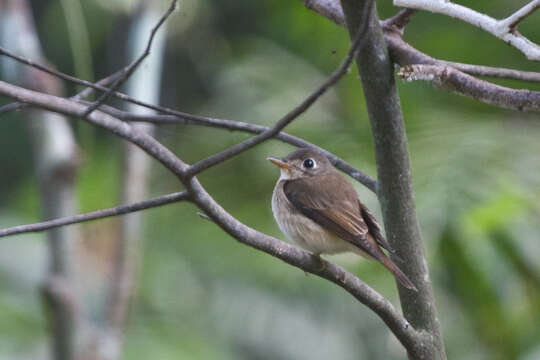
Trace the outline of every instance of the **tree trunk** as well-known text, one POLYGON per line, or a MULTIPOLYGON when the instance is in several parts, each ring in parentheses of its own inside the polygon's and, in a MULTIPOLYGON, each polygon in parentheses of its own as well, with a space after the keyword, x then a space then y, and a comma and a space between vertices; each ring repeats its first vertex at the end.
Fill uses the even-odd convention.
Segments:
POLYGON ((409 350, 409 357, 415 359, 446 359, 440 328, 426 262, 415 209, 407 141, 400 102, 395 83, 393 69, 375 7, 364 6, 367 0, 341 0, 350 37, 354 38, 364 11, 371 9, 367 38, 356 59, 361 78, 373 135, 378 177, 378 194, 388 239, 401 261, 394 259, 419 290, 416 293, 398 285, 401 304, 405 317, 416 330, 426 332, 426 342, 419 347, 415 347, 414 353, 409 350))

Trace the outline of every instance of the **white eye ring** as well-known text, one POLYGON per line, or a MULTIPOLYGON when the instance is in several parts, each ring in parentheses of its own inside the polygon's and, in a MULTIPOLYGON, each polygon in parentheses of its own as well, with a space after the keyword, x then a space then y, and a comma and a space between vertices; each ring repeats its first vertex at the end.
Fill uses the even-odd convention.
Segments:
POLYGON ((305 160, 304 160, 303 164, 302 164, 304 168, 309 169, 314 168, 316 167, 316 163, 313 159, 309 158, 305 160))

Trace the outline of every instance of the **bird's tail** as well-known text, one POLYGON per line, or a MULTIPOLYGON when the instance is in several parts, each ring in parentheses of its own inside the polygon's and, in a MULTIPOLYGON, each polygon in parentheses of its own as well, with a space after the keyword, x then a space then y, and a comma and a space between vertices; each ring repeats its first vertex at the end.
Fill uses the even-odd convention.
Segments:
POLYGON ((408 289, 416 291, 418 291, 414 284, 409 279, 392 260, 386 256, 383 256, 380 260, 380 261, 395 277, 402 285, 408 289))

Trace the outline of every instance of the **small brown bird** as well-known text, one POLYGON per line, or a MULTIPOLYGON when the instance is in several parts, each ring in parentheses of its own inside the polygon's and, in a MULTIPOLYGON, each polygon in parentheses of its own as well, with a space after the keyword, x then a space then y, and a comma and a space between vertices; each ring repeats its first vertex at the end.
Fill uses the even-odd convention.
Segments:
POLYGON ((349 251, 380 262, 389 270, 404 287, 416 291, 416 287, 389 257, 382 251, 381 247, 390 252, 394 252, 381 233, 381 229, 376 219, 362 203, 352 185, 335 169, 326 156, 316 150, 303 148, 293 152, 283 159, 267 158, 281 169, 281 175, 276 184, 272 199, 272 211, 281 231, 292 241, 315 255, 340 253, 349 251))

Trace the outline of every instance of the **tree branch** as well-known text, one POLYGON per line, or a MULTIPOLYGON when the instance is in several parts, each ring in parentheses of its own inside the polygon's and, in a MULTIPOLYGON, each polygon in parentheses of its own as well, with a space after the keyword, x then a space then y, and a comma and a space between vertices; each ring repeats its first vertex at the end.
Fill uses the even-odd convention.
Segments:
MULTIPOLYGON (((86 120, 94 124, 104 128, 116 135, 136 144, 178 176, 187 188, 190 199, 216 223, 229 234, 240 242, 269 254, 289 264, 326 279, 340 286, 373 311, 381 318, 400 341, 407 346, 413 348, 423 348, 428 343, 428 339, 423 334, 416 331, 387 300, 352 274, 333 264, 325 261, 325 266, 321 266, 320 260, 313 257, 309 253, 247 227, 229 214, 218 204, 211 197, 201 186, 196 178, 185 175, 188 166, 171 152, 153 138, 134 129, 128 124, 96 109, 86 120)), ((84 106, 75 102, 57 97, 28 90, 0 81, 0 94, 31 105, 77 117, 84 106)))
POLYGON ((405 27, 410 21, 412 17, 417 11, 413 9, 402 9, 395 15, 381 22, 381 26, 384 28, 393 27, 402 33, 405 27))
POLYGON ((9 228, 0 229, 0 237, 4 237, 27 233, 40 232, 68 225, 91 221, 104 218, 117 216, 139 211, 161 206, 178 202, 188 200, 188 195, 185 191, 170 194, 128 205, 120 206, 112 208, 99 210, 87 213, 31 224, 17 226, 9 228))
MULTIPOLYGON (((130 125, 100 111, 95 111, 88 116, 85 120, 93 124, 106 129, 114 134, 132 142, 144 150, 161 163, 174 174, 179 177, 183 177, 188 167, 185 163, 181 161, 168 149, 152 137, 146 134, 134 131, 130 125)), ((6 96, 21 102, 62 114, 77 117, 86 109, 86 106, 67 99, 33 91, 0 81, 0 96, 6 96)))
MULTIPOLYGON (((392 23, 391 18, 381 22, 384 32, 384 36, 392 61, 398 64, 402 67, 408 65, 421 64, 443 66, 450 66, 462 72, 470 75, 512 79, 533 82, 540 82, 540 73, 519 71, 518 70, 472 65, 438 60, 416 49, 403 40, 401 31, 390 25, 392 23)), ((522 94, 514 93, 514 89, 503 87, 485 81, 485 86, 477 87, 478 98, 490 98, 492 93, 501 89, 505 90, 506 94, 509 95, 505 100, 506 104, 505 108, 510 108, 519 109, 522 104, 522 94)), ((340 7, 336 5, 339 0, 310 0, 310 9, 312 9, 339 25, 343 24, 342 12, 340 7)), ((463 96, 471 96, 467 92, 463 92, 461 88, 456 88, 452 91, 460 92, 463 96)))
POLYGON ((540 0, 534 0, 529 3, 508 17, 500 21, 500 25, 502 29, 507 29, 507 31, 512 32, 518 24, 520 22, 530 15, 540 7, 540 0))
POLYGON ((442 64, 448 65, 467 74, 476 76, 496 78, 517 80, 536 83, 540 82, 540 73, 536 72, 530 72, 511 69, 477 65, 473 65, 455 62, 451 62, 440 60, 438 62, 442 64))
POLYGON ((401 264, 402 269, 418 289, 417 293, 397 284, 403 311, 405 316, 416 329, 428 333, 430 340, 420 347, 405 346, 410 357, 414 359, 446 359, 443 343, 421 237, 416 215, 407 140, 400 102, 394 79, 393 65, 388 54, 383 32, 377 17, 377 12, 375 8, 368 10, 361 4, 374 2, 374 0, 341 0, 351 40, 355 37, 358 24, 365 20, 367 14, 369 24, 367 41, 356 60, 361 79, 373 135, 379 183, 378 193, 387 236, 398 257, 405 260, 401 264))
POLYGON ((386 299, 355 276, 338 266, 324 260, 314 257, 306 251, 295 247, 250 228, 240 222, 230 215, 218 204, 212 198, 202 187, 194 177, 190 182, 185 185, 193 196, 193 202, 215 223, 235 239, 244 244, 264 252, 298 268, 326 279, 341 287, 363 304, 367 306, 381 318, 398 339, 406 348, 419 349, 426 346, 427 340, 422 334, 416 331, 386 299))
POLYGON ((193 176, 215 165, 225 161, 275 136, 290 123, 303 113, 331 87, 339 81, 348 71, 350 66, 362 44, 365 39, 365 27, 362 23, 345 59, 336 71, 316 90, 312 93, 300 104, 281 119, 274 126, 254 137, 233 146, 226 150, 211 156, 191 166, 188 172, 188 176, 193 176))
MULTIPOLYGON (((269 129, 269 127, 237 121, 199 116, 175 111, 176 115, 141 115, 123 111, 107 105, 102 105, 99 109, 108 114, 124 121, 139 122, 147 122, 156 124, 193 125, 224 129, 234 131, 240 131, 255 134, 260 134, 269 129)), ((324 149, 304 140, 286 133, 280 132, 273 138, 297 147, 307 147, 314 148, 326 155, 334 166, 365 186, 372 191, 376 193, 376 181, 363 172, 352 166, 337 156, 324 149)))
POLYGON ((448 16, 463 21, 479 28, 489 33, 521 51, 529 60, 540 61, 540 46, 532 42, 514 30, 518 22, 529 15, 540 6, 540 0, 534 0, 506 19, 498 20, 461 5, 453 3, 447 0, 394 0, 394 5, 396 6, 428 11, 448 16))
MULTIPOLYGON (((67 118, 54 113, 34 109, 30 112, 25 113, 34 157, 33 165, 38 183, 42 218, 49 219, 63 216, 74 213, 77 207, 75 192, 75 179, 80 164, 78 145, 67 118)), ((56 360, 73 360, 76 356, 76 344, 81 333, 81 327, 76 310, 78 297, 72 285, 74 280, 73 263, 73 248, 78 234, 72 229, 60 228, 47 233, 47 268, 42 270, 46 274, 42 282, 43 299, 49 313, 48 322, 50 327, 51 357, 56 360), (60 289, 64 291, 54 291, 60 289)), ((29 2, 24 0, 6 0, 0 5, 2 42, 18 49, 21 54, 40 59, 44 58, 29 2)), ((36 90, 58 94, 62 92, 62 87, 58 79, 32 68, 17 64, 4 74, 7 79, 32 86, 36 90)))
POLYGON ((402 79, 409 82, 421 80, 426 81, 445 90, 489 104, 503 108, 521 111, 540 111, 540 92, 511 89, 480 80, 459 71, 449 66, 429 65, 410 65, 401 68, 398 73, 402 79))
MULTIPOLYGON (((8 112, 20 110, 25 109, 30 107, 30 105, 19 102, 13 102, 0 107, 0 115, 8 112)), ((115 81, 122 73, 122 69, 98 81, 96 85, 106 86, 115 81)), ((95 90, 93 87, 88 87, 83 90, 77 94, 68 99, 79 101, 91 95, 95 90)), ((90 105, 89 101, 86 105, 90 105)))
POLYGON ((325 17, 336 24, 345 27, 346 25, 344 16, 343 11, 341 5, 338 0, 301 0, 304 4, 306 8, 314 11, 325 17))
POLYGON ((122 70, 122 74, 118 78, 107 91, 100 96, 95 103, 88 107, 81 115, 82 118, 85 118, 106 101, 124 82, 137 68, 150 53, 151 47, 156 33, 162 25, 176 8, 177 0, 172 0, 169 7, 151 31, 145 51, 130 65, 122 70))

